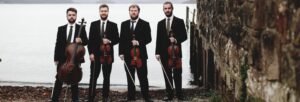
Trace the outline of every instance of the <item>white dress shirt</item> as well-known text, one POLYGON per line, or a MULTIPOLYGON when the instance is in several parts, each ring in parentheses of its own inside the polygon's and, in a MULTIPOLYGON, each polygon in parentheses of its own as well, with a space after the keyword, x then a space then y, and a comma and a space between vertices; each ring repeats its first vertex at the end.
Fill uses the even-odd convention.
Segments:
POLYGON ((104 22, 105 22, 104 25, 104 31, 102 32, 105 32, 106 31, 107 19, 105 20, 104 21, 100 19, 101 23, 100 21, 100 32, 101 30, 103 21, 104 22))
POLYGON ((171 17, 166 17, 166 23, 165 21, 166 27, 167 30, 167 19, 169 18, 170 20, 170 28, 168 29, 172 30, 171 27, 172 27, 172 23, 174 16, 172 15, 171 17))
POLYGON ((66 39, 67 40, 69 35, 69 31, 71 27, 72 26, 73 26, 72 31, 71 43, 72 41, 73 43, 75 34, 76 24, 74 23, 72 24, 68 23, 67 27, 67 31, 65 32, 67 32, 66 36, 67 34, 66 39))
POLYGON ((131 21, 136 21, 132 24, 134 24, 133 29, 134 31, 135 29, 135 28, 139 19, 138 17, 136 20, 130 20, 130 27, 133 26, 131 24, 133 23, 131 21))

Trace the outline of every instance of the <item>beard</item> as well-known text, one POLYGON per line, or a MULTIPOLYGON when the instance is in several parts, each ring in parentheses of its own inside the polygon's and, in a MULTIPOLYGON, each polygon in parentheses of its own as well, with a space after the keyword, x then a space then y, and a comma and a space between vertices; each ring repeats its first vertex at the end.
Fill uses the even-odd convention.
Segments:
POLYGON ((68 19, 68 22, 72 24, 75 23, 76 20, 71 18, 72 19, 68 19))
POLYGON ((109 17, 107 16, 103 16, 105 17, 101 16, 101 20, 105 20, 109 17))
POLYGON ((167 12, 164 14, 168 17, 171 17, 172 15, 172 11, 171 12, 167 12))
POLYGON ((139 17, 137 16, 135 17, 131 16, 129 17, 133 20, 135 20, 139 17))

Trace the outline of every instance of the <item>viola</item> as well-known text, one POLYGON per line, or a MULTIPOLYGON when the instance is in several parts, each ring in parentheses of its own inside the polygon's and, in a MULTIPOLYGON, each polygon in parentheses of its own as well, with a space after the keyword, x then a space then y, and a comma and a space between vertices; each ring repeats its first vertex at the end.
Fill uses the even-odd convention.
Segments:
MULTIPOLYGON (((68 84, 76 84, 80 82, 82 78, 82 71, 80 66, 79 65, 80 60, 82 60, 85 54, 85 49, 83 45, 76 43, 69 43, 66 48, 65 53, 67 57, 67 58, 66 62, 59 66, 58 73, 58 79, 68 84)), ((81 21, 81 23, 78 36, 76 37, 80 37, 83 26, 84 28, 84 24, 85 22, 83 18, 81 21)))
MULTIPOLYGON (((168 48, 168 56, 169 54, 168 61, 168 66, 171 68, 181 68, 182 62, 181 63, 181 58, 179 56, 180 52, 180 48, 173 42, 171 42, 168 48)), ((173 37, 174 36, 172 31, 170 31, 169 34, 170 37, 173 37)))
MULTIPOLYGON (((111 49, 111 45, 109 44, 101 44, 100 49, 100 50, 102 53, 102 55, 100 57, 100 63, 103 64, 111 64, 112 62, 112 56, 110 55, 111 49)), ((103 38, 106 38, 106 34, 104 32, 103 38)))
MULTIPOLYGON (((141 68, 142 66, 142 61, 140 57, 140 51, 139 47, 135 45, 135 47, 134 45, 130 51, 130 53, 132 60, 131 61, 131 65, 136 68, 141 68)), ((135 40, 135 34, 133 34, 133 40, 135 40)))

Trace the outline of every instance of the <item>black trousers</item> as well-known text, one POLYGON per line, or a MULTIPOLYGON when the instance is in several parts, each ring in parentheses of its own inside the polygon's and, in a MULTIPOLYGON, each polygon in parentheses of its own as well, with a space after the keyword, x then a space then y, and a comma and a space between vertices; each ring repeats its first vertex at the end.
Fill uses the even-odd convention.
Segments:
POLYGON ((95 62, 91 62, 90 71, 91 71, 90 74, 90 79, 89 90, 88 97, 90 102, 93 102, 94 98, 96 94, 95 89, 96 91, 96 88, 97 80, 101 71, 101 68, 103 72, 104 81, 103 79, 103 85, 102 96, 106 98, 109 96, 110 84, 110 77, 112 66, 112 64, 101 64, 98 58, 97 60, 96 58, 95 62), (102 65, 102 68, 101 67, 102 65))
POLYGON ((165 84, 167 95, 168 97, 172 98, 174 97, 173 90, 172 91, 171 86, 174 88, 173 84, 173 80, 175 82, 175 86, 176 94, 177 97, 182 97, 182 70, 182 66, 179 68, 170 68, 168 65, 168 60, 166 59, 162 59, 162 63, 169 79, 171 84, 171 85, 170 85, 168 80, 166 76, 165 75, 164 73, 165 84))
MULTIPOLYGON (((140 83, 141 88, 141 92, 143 96, 144 99, 149 99, 149 85, 147 75, 148 74, 147 69, 147 62, 146 60, 142 60, 142 67, 140 68, 136 68, 132 66, 131 67, 130 61, 132 60, 125 60, 125 61, 132 76, 134 81, 135 81, 135 71, 137 71, 137 75, 140 83)), ((129 75, 125 65, 124 66, 126 73, 127 78, 128 90, 127 98, 130 99, 135 99, 135 96, 136 90, 135 86, 132 81, 129 75)))
MULTIPOLYGON (((56 76, 55 85, 53 91, 53 95, 51 100, 53 101, 51 102, 58 102, 59 96, 60 96, 63 84, 63 82, 59 80, 57 74, 56 76)), ((71 84, 72 100, 73 101, 78 101, 79 97, 78 99, 79 94, 78 83, 76 84, 71 84)), ((59 63, 57 66, 57 71, 58 73, 58 69, 61 64, 62 64, 64 63, 59 63)))

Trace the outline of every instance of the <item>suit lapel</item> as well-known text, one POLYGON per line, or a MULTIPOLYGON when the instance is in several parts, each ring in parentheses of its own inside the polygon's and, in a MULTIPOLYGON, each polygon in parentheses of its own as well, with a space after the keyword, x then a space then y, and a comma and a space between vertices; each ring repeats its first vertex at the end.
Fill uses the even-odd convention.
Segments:
MULTIPOLYGON (((163 32, 165 32, 162 34, 166 34, 168 37, 168 34, 166 28, 167 28, 166 25, 166 19, 164 19, 162 24, 163 28, 163 32)), ((172 27, 172 26, 171 25, 171 27, 172 27)))
POLYGON ((171 26, 171 30, 174 30, 176 20, 177 20, 175 16, 173 16, 173 18, 171 26))
POLYGON ((134 31, 135 33, 137 28, 138 30, 140 26, 139 25, 141 24, 141 20, 140 18, 136 24, 135 29, 134 27, 134 31))
POLYGON ((67 40, 67 25, 64 25, 63 29, 62 30, 63 34, 62 32, 63 35, 62 36, 65 40, 66 42, 67 40))
MULTIPOLYGON (((131 25, 131 21, 129 20, 128 19, 127 26, 128 24, 127 28, 129 32, 131 33, 131 28, 130 30, 131 25)), ((130 34, 130 35, 131 35, 132 34, 130 34)))
POLYGON ((107 22, 105 30, 105 33, 108 34, 107 31, 108 33, 108 28, 110 27, 110 23, 108 19, 107 22))

